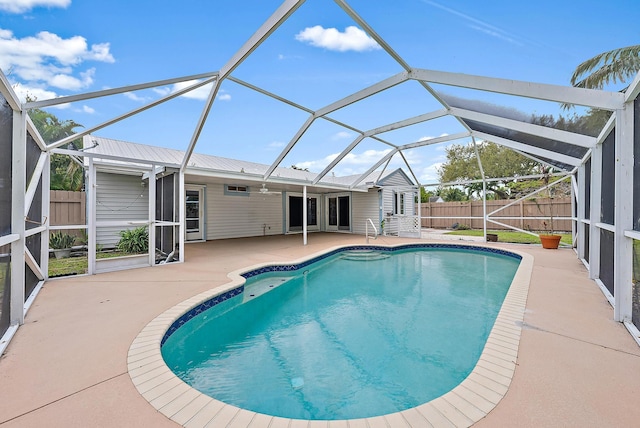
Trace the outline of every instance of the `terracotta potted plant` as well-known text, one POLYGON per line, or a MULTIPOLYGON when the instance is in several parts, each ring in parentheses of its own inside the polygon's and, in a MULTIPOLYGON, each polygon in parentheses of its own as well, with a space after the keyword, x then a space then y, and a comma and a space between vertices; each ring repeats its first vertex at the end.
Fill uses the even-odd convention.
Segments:
MULTIPOLYGON (((547 190, 549 200, 550 212, 550 220, 548 225, 546 221, 543 222, 545 229, 545 233, 539 235, 541 242, 543 248, 548 249, 558 249, 561 238, 561 235, 556 234, 554 228, 553 198, 551 188, 548 187, 547 190)), ((550 167, 544 170, 543 183, 544 181, 545 186, 548 186, 550 178, 550 167)))

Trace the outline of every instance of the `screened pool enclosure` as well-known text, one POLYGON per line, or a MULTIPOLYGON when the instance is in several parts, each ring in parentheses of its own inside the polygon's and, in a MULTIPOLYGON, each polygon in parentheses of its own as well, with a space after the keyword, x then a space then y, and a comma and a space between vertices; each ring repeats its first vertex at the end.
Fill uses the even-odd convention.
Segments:
MULTIPOLYGON (((487 140, 504 146, 553 169, 554 175, 570 177, 573 205, 572 226, 575 251, 614 308, 614 320, 624 323, 637 342, 640 338, 640 284, 640 184, 640 130, 640 80, 637 76, 625 92, 611 92, 454 73, 417 68, 405 61, 345 0, 335 0, 349 18, 372 38, 398 67, 397 73, 314 109, 241 79, 233 73, 302 5, 302 1, 285 1, 232 57, 215 71, 52 99, 22 102, 16 95, 6 76, 0 73, 0 308, 0 352, 7 346, 44 282, 48 280, 49 238, 54 229, 49 223, 50 157, 55 153, 73 156, 85 169, 85 187, 87 194, 87 224, 78 226, 86 230, 90 275, 102 271, 95 257, 99 236, 108 229, 129 225, 148 226, 150 249, 135 265, 157 266, 156 249, 165 255, 163 261, 184 261, 185 233, 193 228, 187 217, 185 186, 199 176, 241 183, 258 190, 263 183, 270 192, 290 191, 307 200, 309 194, 333 192, 337 220, 348 223, 347 211, 339 209, 341 195, 367 192, 393 163, 397 161, 416 188, 433 183, 421 183, 408 153, 431 146, 455 143, 477 148, 487 140), (293 129, 279 153, 260 170, 202 168, 193 158, 203 130, 223 85, 234 85, 296 111, 291 117, 274 117, 293 129), (100 132, 108 133, 108 127, 160 105, 209 84, 209 95, 190 135, 175 143, 176 157, 169 159, 138 159, 130 154, 106 155, 87 147, 79 151, 69 147, 70 142, 100 132), (28 116, 31 110, 175 84, 185 83, 179 90, 57 141, 45 142, 28 116), (567 104, 611 113, 610 119, 597 135, 587 135, 533 123, 530 115, 518 112, 518 105, 531 100, 553 104, 567 104), (436 108, 424 108, 419 114, 372 126, 347 120, 342 112, 402 87, 426 96, 436 108), (325 142, 313 140, 313 128, 327 123, 356 135, 340 148, 339 152, 321 171, 283 173, 289 155, 302 142, 322 147, 325 142), (130 218, 120 217, 98 224, 95 220, 104 186, 97 185, 101 171, 137 177, 135 195, 140 194, 138 213, 130 218), (359 146, 384 148, 384 154, 370 164, 366 173, 347 177, 335 176, 335 168, 359 146), (425 123, 436 123, 442 126, 440 136, 406 142, 395 132, 425 123)), ((303 230, 302 246, 307 240, 308 204, 300 204, 304 216, 298 220, 303 230)), ((486 176, 482 163, 478 160, 481 185, 499 177, 486 176)), ((484 223, 500 220, 484 209, 484 223)), ((227 144, 243 145, 244 141, 231 141, 227 144)))

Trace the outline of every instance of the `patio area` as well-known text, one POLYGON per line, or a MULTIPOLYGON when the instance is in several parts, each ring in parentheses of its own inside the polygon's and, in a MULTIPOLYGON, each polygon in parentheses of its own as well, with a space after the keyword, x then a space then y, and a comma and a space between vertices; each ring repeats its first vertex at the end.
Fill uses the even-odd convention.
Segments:
MULTIPOLYGON (((136 390, 127 371, 127 353, 133 340, 143 327, 157 315, 178 303, 203 291, 228 282, 227 272, 259 263, 292 261, 337 245, 364 244, 364 237, 350 234, 316 233, 309 235, 309 245, 302 246, 302 236, 294 235, 212 241, 186 245, 186 263, 47 281, 25 320, 0 361, 0 427, 5 427, 178 426, 153 408, 136 390)), ((536 427, 547 426, 633 426, 640 418, 640 410, 634 398, 640 391, 636 374, 640 372, 640 349, 621 323, 613 322, 613 309, 572 250, 544 250, 538 246, 475 243, 527 252, 535 258, 515 374, 506 396, 488 416, 475 425, 481 427, 508 426, 536 427)), ((370 244, 394 244, 416 240, 380 236, 370 244)), ((328 423, 313 423, 314 427, 328 423)))

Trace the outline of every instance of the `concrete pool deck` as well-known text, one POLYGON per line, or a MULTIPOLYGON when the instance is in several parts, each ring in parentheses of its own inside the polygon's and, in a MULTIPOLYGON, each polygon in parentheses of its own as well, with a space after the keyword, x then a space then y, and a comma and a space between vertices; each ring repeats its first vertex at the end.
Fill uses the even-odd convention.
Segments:
MULTIPOLYGON (((300 235, 216 241, 186 245, 187 263, 51 281, 45 285, 20 329, 0 361, 0 427, 65 426, 141 426, 178 426, 153 408, 136 390, 127 372, 127 354, 133 340, 149 321, 173 306, 199 293, 228 282, 227 273, 239 268, 265 262, 284 262, 298 259, 336 245, 365 243, 362 236, 317 233, 309 235, 309 245, 303 248, 300 235)), ((612 320, 612 309, 594 282, 588 280, 586 270, 572 250, 544 250, 539 247, 495 243, 490 245, 529 253, 535 258, 515 371, 509 390, 498 406, 474 426, 634 426, 640 418, 640 410, 635 399, 640 391, 640 348, 622 325, 612 320)), ((394 244, 416 240, 382 237, 372 243, 394 244)))

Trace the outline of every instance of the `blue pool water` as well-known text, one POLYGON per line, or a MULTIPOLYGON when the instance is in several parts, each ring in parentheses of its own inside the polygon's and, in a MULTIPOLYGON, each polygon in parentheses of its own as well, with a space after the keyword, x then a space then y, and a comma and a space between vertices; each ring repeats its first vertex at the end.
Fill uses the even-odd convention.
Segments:
POLYGON ((394 251, 366 255, 342 252, 292 272, 273 272, 250 277, 243 292, 194 317, 166 338, 161 351, 167 364, 184 381, 200 391, 226 403, 257 412, 289 418, 334 420, 367 417, 391 413, 420 405, 451 390, 469 374, 477 362, 519 264, 518 258, 482 251, 425 248, 394 251))

